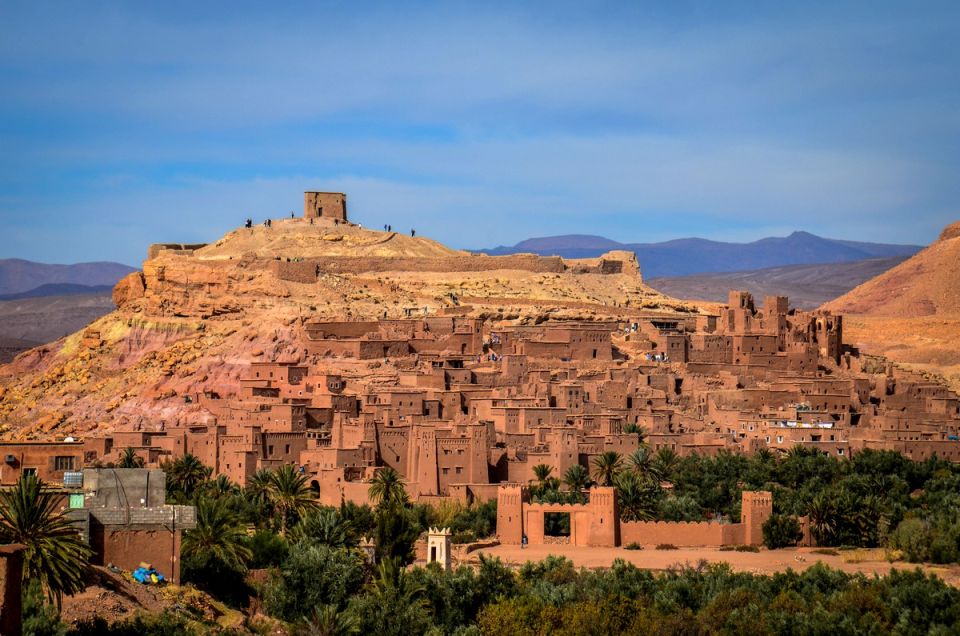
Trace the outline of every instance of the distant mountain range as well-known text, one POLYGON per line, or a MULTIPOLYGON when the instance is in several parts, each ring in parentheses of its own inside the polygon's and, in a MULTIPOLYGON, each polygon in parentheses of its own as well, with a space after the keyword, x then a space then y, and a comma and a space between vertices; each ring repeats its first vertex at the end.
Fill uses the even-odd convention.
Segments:
POLYGON ((504 246, 476 251, 493 255, 500 255, 531 252, 543 255, 558 255, 569 258, 592 258, 611 250, 626 250, 636 252, 644 278, 673 277, 704 273, 741 272, 784 266, 854 262, 880 258, 909 257, 921 250, 923 246, 860 242, 825 238, 803 231, 797 231, 786 237, 770 237, 747 243, 722 242, 699 238, 686 238, 657 243, 621 243, 601 236, 583 235, 567 235, 527 239, 511 247, 504 246))
POLYGON ((52 283, 50 284, 45 284, 27 291, 9 294, 0 294, 0 301, 17 300, 29 298, 33 298, 57 296, 73 296, 78 295, 101 294, 111 295, 113 285, 86 285, 67 283, 52 283))
POLYGON ((0 295, 6 296, 23 294, 30 291, 32 296, 38 296, 102 292, 104 287, 111 288, 123 277, 136 269, 123 264, 112 262, 92 262, 67 265, 38 263, 21 259, 0 259, 0 295), (79 287, 98 288, 82 291, 79 287), (61 287, 65 285, 74 287, 61 287))

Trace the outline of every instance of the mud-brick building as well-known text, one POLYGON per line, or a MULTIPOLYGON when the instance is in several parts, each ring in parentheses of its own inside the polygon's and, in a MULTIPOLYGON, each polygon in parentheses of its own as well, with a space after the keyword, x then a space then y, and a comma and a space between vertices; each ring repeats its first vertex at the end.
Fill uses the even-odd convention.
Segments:
POLYGON ((28 442, 0 442, 0 486, 14 485, 23 474, 33 474, 45 482, 59 484, 63 482, 64 473, 81 469, 86 462, 96 458, 96 453, 91 456, 87 455, 92 451, 81 441, 55 441, 49 442, 32 441, 28 442))
POLYGON ((83 508, 71 508, 67 513, 95 553, 90 562, 96 565, 113 564, 126 570, 133 570, 142 562, 150 563, 171 582, 180 582, 180 551, 183 532, 196 526, 196 514, 194 506, 166 505, 165 473, 161 470, 104 468, 83 470, 83 484, 78 489, 82 495, 83 508))

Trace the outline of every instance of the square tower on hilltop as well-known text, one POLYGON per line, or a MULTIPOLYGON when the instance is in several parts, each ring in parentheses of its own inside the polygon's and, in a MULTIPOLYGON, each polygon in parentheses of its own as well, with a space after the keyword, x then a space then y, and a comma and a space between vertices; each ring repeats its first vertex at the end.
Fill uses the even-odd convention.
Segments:
POLYGON ((341 221, 347 221, 347 208, 346 197, 345 193, 327 192, 308 191, 304 193, 304 218, 324 218, 335 219, 341 221))

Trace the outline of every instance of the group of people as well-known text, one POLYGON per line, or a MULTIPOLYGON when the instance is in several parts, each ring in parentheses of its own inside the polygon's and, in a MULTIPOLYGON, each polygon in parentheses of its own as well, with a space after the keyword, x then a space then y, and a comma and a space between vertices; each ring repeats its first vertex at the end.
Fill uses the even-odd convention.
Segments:
MULTIPOLYGON (((386 224, 383 227, 385 232, 392 232, 392 225, 386 224)), ((416 235, 416 230, 411 228, 410 233, 411 237, 415 237, 416 235)))
MULTIPOLYGON (((253 226, 253 221, 251 218, 247 218, 245 222, 244 227, 251 230, 253 226)), ((267 219, 263 222, 265 227, 272 227, 272 223, 271 219, 267 219)), ((392 232, 392 225, 386 224, 384 226, 384 231, 392 232)), ((416 229, 411 229, 410 233, 412 237, 416 236, 416 229)), ((339 219, 334 218, 334 225, 339 225, 339 219)), ((312 216, 309 221, 312 226, 314 223, 312 216)), ((291 211, 291 218, 295 218, 294 213, 291 211)), ((362 228, 362 225, 356 226, 362 228)))

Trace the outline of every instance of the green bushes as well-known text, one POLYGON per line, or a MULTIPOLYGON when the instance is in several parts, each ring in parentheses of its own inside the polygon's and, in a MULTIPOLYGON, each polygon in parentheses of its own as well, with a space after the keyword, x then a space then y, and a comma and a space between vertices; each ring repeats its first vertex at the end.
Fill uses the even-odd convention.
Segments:
POLYGON ((903 520, 889 536, 888 547, 902 552, 907 561, 916 562, 952 563, 957 561, 960 556, 960 526, 945 519, 934 520, 915 518, 909 518, 903 520))
POLYGON ((363 559, 356 551, 332 548, 328 546, 301 543, 292 547, 288 556, 278 571, 274 572, 264 588, 264 603, 270 615, 289 621, 294 621, 306 616, 318 605, 331 605, 341 609, 345 607, 352 596, 360 591, 366 578, 365 565, 363 559))
POLYGON ((765 546, 770 549, 774 549, 792 546, 795 546, 803 537, 799 522, 795 517, 775 513, 762 525, 763 541, 765 546))

